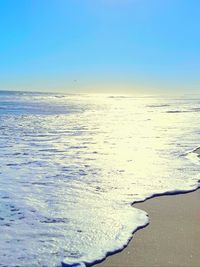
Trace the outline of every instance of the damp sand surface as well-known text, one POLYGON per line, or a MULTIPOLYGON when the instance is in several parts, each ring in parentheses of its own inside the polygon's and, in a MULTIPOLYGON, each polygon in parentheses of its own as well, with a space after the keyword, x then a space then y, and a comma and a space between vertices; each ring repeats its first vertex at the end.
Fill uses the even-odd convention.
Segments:
POLYGON ((146 211, 149 215, 150 220, 150 224, 145 228, 136 232, 125 250, 119 253, 109 257, 103 262, 97 265, 99 267, 116 267, 120 266, 129 267, 200 267, 200 255, 199 251, 200 245, 200 190, 196 191, 191 193, 181 195, 169 196, 162 196, 157 198, 153 198, 145 202, 134 205, 136 207, 146 211))

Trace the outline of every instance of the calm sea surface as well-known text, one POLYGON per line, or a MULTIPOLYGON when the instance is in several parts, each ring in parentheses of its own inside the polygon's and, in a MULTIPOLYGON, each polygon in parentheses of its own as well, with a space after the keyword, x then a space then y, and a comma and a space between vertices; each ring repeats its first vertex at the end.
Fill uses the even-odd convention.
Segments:
POLYGON ((105 257, 107 253, 118 250, 126 245, 133 231, 149 221, 146 213, 131 206, 134 201, 142 200, 156 193, 173 192, 183 190, 190 190, 197 187, 200 177, 198 160, 189 152, 200 145, 200 97, 195 96, 185 97, 162 97, 156 96, 144 97, 96 95, 65 95, 0 92, 0 228, 1 232, 0 245, 0 266, 40 267, 45 266, 50 267, 61 266, 61 262, 68 264, 78 263, 78 266, 84 266, 84 262, 92 263, 105 257))

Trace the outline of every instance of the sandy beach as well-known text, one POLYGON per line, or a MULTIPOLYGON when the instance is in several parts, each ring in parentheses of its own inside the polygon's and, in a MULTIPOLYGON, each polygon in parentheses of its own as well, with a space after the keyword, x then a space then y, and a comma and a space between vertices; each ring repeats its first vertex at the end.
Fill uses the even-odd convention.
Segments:
POLYGON ((99 267, 149 267, 200 267, 200 210, 200 190, 196 191, 191 193, 181 195, 169 196, 163 196, 150 199, 143 203, 136 204, 133 206, 144 210, 149 214, 150 224, 145 228, 136 232, 127 247, 121 252, 108 257, 104 262, 95 265, 99 267))

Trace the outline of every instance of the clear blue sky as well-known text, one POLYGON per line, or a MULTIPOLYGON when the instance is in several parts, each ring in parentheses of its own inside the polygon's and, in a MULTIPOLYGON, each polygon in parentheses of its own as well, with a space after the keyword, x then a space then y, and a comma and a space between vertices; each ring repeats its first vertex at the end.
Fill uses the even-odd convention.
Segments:
POLYGON ((99 89, 107 84, 130 84, 134 86, 144 86, 148 89, 148 84, 167 88, 181 87, 188 88, 198 88, 200 80, 200 1, 194 0, 57 0, 0 0, 0 89, 45 90, 64 90, 69 91, 78 90, 87 85, 93 86, 99 89))

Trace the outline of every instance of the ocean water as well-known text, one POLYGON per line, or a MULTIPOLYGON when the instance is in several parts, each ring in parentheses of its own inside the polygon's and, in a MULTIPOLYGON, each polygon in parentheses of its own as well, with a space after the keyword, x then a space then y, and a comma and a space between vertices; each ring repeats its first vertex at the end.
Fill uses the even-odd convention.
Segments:
POLYGON ((195 189, 200 178, 199 169, 199 162, 191 152, 200 144, 200 97, 196 96, 169 97, 155 96, 123 96, 101 95, 73 95, 0 92, 0 227, 1 231, 0 246, 0 266, 40 267, 77 266, 84 266, 101 260, 111 253, 122 249, 128 242, 134 231, 148 223, 148 215, 143 211, 133 207, 131 203, 143 200, 155 194, 184 191, 195 189))

